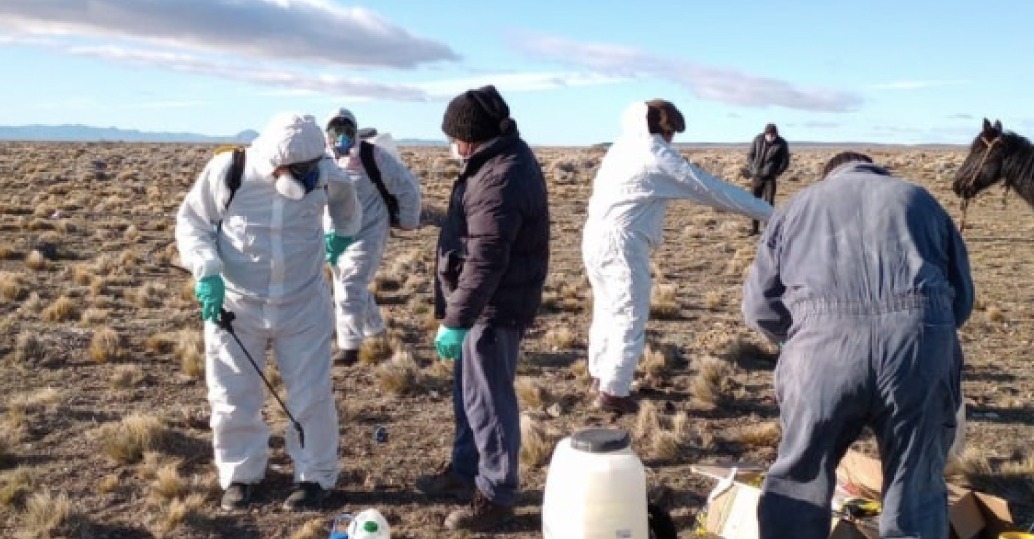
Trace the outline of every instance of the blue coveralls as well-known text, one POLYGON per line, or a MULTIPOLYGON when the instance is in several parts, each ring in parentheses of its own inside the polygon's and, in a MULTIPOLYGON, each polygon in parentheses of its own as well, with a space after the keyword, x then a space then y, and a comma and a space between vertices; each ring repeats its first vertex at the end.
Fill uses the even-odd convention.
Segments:
POLYGON ((761 538, 826 539, 829 534, 836 465, 866 425, 873 429, 878 442, 884 478, 880 537, 944 538, 948 529, 944 465, 955 427, 955 412, 960 400, 961 356, 956 331, 972 311, 974 292, 965 245, 948 214, 925 189, 894 177, 877 166, 856 162, 837 167, 825 180, 804 190, 774 214, 762 238, 744 289, 743 312, 746 322, 784 346, 774 377, 783 434, 776 460, 767 474, 758 511, 761 538))

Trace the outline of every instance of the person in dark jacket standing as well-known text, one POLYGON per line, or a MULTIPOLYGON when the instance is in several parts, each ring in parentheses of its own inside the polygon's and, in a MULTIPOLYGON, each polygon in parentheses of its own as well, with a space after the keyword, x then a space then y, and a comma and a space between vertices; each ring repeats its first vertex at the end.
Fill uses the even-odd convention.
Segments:
POLYGON ((884 478, 879 537, 948 537, 947 494, 943 471, 956 426, 955 414, 961 399, 962 354, 956 331, 972 314, 974 289, 965 245, 949 214, 926 189, 895 177, 864 155, 846 151, 832 158, 823 169, 824 180, 801 191, 769 220, 744 287, 742 308, 746 323, 784 346, 774 374, 782 435, 776 459, 767 472, 758 508, 760 539, 827 539, 829 534, 836 465, 866 425, 877 439, 884 478))
POLYGON ((416 488, 428 495, 470 499, 470 505, 449 513, 444 526, 454 530, 485 531, 513 519, 513 506, 517 500, 520 439, 519 412, 514 383, 522 336, 536 316, 547 272, 549 253, 549 215, 546 184, 541 168, 529 146, 521 139, 507 104, 493 85, 461 93, 448 104, 441 127, 450 140, 452 155, 463 163, 453 187, 447 213, 438 238, 435 289, 435 315, 441 322, 434 344, 440 357, 454 362, 453 399, 456 431, 450 461, 437 474, 418 477, 416 488))
MULTIPOLYGON (((768 123, 762 133, 755 137, 747 156, 748 164, 744 171, 745 175, 750 176, 752 183, 752 192, 755 197, 763 199, 773 206, 776 192, 776 180, 788 168, 790 161, 790 155, 787 142, 778 133, 776 124, 768 123)), ((752 219, 751 235, 757 235, 760 230, 760 222, 752 219)))

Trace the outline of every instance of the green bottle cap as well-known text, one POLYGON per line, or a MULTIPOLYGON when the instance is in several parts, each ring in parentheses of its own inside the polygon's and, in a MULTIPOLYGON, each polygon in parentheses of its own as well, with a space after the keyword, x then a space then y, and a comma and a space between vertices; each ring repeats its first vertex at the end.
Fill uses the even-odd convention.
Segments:
POLYGON ((378 524, 374 521, 366 521, 363 525, 363 529, 364 531, 373 533, 377 532, 379 528, 378 524))

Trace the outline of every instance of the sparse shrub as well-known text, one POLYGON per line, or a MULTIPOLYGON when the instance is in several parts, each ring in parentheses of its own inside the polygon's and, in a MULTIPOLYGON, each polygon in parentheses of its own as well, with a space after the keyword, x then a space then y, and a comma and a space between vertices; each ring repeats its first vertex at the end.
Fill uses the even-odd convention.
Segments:
POLYGON ((665 352, 658 348, 649 345, 644 349, 643 358, 638 367, 649 377, 654 378, 662 378, 669 371, 671 360, 665 352))
POLYGON ((117 464, 129 464, 139 461, 142 457, 144 452, 150 450, 159 450, 168 437, 167 429, 160 419, 154 416, 135 413, 116 423, 107 423, 99 428, 99 436, 102 451, 117 464))
POLYGON ((549 436, 541 423, 536 421, 526 414, 521 414, 520 422, 521 436, 521 445, 519 459, 524 466, 539 467, 548 463, 555 444, 553 437, 549 436))
POLYGON ((15 458, 14 450, 16 444, 14 432, 10 430, 6 430, 0 433, 0 468, 6 468, 11 465, 15 458))
POLYGON ((115 367, 112 374, 111 381, 111 387, 118 389, 125 389, 137 386, 143 382, 146 376, 143 371, 138 365, 132 364, 122 364, 115 367))
POLYGON ((86 325, 100 325, 107 321, 109 315, 109 311, 105 309, 94 307, 89 307, 84 310, 80 316, 80 322, 86 325))
POLYGON ((655 284, 651 292, 651 300, 650 313, 651 317, 661 320, 666 320, 677 319, 680 314, 680 307, 677 301, 677 285, 673 283, 669 284, 655 284))
POLYGON ((35 332, 23 331, 18 337, 16 342, 14 356, 15 361, 19 363, 31 363, 40 361, 44 359, 46 355, 46 351, 42 342, 37 336, 35 332))
POLYGON ((576 336, 572 330, 566 325, 561 325, 548 330, 543 337, 544 344, 553 351, 566 350, 573 348, 576 342, 576 336))
POLYGON ((21 275, 17 273, 9 272, 0 272, 0 300, 7 302, 19 301, 27 296, 28 292, 21 275))
POLYGON ((162 332, 151 335, 145 340, 144 348, 148 352, 154 354, 164 354, 173 352, 174 351, 177 340, 174 334, 162 332))
POLYGON ((160 530, 165 533, 169 533, 184 525, 189 525, 201 523, 204 517, 204 509, 206 502, 204 495, 197 493, 192 493, 183 498, 174 499, 164 506, 157 523, 160 530))
POLYGON ((706 308, 712 311, 717 311, 724 305, 724 297, 721 291, 716 290, 712 290, 705 293, 704 304, 706 308))
POLYGON ((735 434, 734 439, 739 442, 745 445, 755 447, 776 447, 780 441, 781 433, 780 428, 777 422, 770 421, 750 424, 740 428, 735 434))
POLYGON ((327 534, 327 522, 323 519, 314 519, 308 521, 301 527, 294 531, 290 537, 290 539, 324 539, 327 534))
POLYGON ((656 406, 652 401, 644 401, 640 403, 640 410, 636 418, 636 422, 632 432, 634 438, 645 444, 649 444, 655 433, 661 430, 660 415, 656 406))
POLYGON ((411 353, 404 350, 399 350, 387 361, 378 366, 375 372, 382 389, 391 394, 402 395, 416 391, 420 385, 420 370, 411 353))
POLYGON ((122 337, 114 330, 110 328, 104 328, 94 333, 89 348, 89 355, 94 362, 101 364, 118 359, 124 355, 122 347, 122 337))
POLYGON ((396 348, 390 340, 383 336, 380 336, 375 338, 365 339, 359 351, 359 358, 361 363, 367 365, 375 365, 380 363, 387 359, 391 358, 396 348))
POLYGON ((732 377, 734 373, 734 367, 727 362, 713 358, 706 358, 701 362, 698 373, 694 377, 691 383, 691 391, 694 402, 714 407, 720 406, 730 400, 732 393, 732 377))
POLYGON ((540 409, 546 406, 551 397, 545 387, 536 380, 530 377, 524 376, 518 376, 515 382, 515 390, 521 409, 540 409))
POLYGON ((75 302, 67 296, 61 296, 41 312, 41 317, 44 321, 51 322, 58 322, 70 320, 76 317, 78 313, 75 302))
POLYGON ((19 253, 12 248, 6 245, 4 246, 0 246, 0 260, 10 260, 16 258, 19 253))
POLYGON ((84 522, 83 517, 76 512, 67 494, 63 493, 54 494, 48 490, 34 494, 27 499, 22 518, 22 529, 14 535, 19 539, 31 539, 68 536, 78 535, 79 529, 84 522))
POLYGON ((107 474, 98 481, 97 486, 98 491, 102 493, 110 493, 115 491, 119 486, 121 481, 118 474, 113 473, 111 474, 107 474))
POLYGON ((1002 309, 996 306, 991 305, 987 307, 985 314, 989 322, 998 323, 1004 322, 1006 318, 1004 313, 1002 309))
POLYGON ((198 379, 203 375, 205 367, 205 360, 203 336, 199 330, 182 330, 178 332, 178 337, 175 342, 174 351, 174 355, 179 359, 182 372, 187 376, 194 379, 198 379))
POLYGON ((39 271, 46 270, 49 266, 49 262, 39 250, 31 250, 25 260, 26 267, 32 270, 39 271))
POLYGON ((147 281, 136 290, 135 297, 136 303, 139 307, 150 308, 161 307, 164 303, 163 299, 166 291, 166 286, 162 283, 151 281, 147 281))
POLYGON ((150 493, 153 500, 161 504, 183 496, 188 490, 188 483, 178 471, 180 463, 179 460, 167 463, 158 469, 154 480, 151 485, 150 493))
POLYGON ((35 486, 39 479, 39 471, 35 469, 26 467, 19 467, 4 474, 0 479, 0 506, 20 506, 24 503, 27 496, 35 486))

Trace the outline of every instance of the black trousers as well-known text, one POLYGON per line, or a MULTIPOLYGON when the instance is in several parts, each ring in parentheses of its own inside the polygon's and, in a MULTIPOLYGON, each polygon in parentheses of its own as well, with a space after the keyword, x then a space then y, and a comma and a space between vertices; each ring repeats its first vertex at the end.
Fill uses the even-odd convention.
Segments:
MULTIPOLYGON (((761 198, 770 204, 774 206, 774 200, 776 192, 776 178, 762 178, 756 177, 752 179, 752 194, 757 198, 761 198)), ((752 233, 758 233, 760 228, 760 222, 756 220, 752 220, 752 233)))

